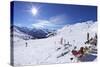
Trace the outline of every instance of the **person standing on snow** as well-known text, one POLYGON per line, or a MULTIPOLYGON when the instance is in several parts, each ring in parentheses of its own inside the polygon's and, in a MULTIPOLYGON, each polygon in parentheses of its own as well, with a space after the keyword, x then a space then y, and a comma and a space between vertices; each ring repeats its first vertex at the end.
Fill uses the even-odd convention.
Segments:
POLYGON ((28 44, 28 43, 26 42, 25 44, 27 48, 28 44))
POLYGON ((62 45, 63 43, 63 39, 64 41, 63 36, 60 40, 60 44, 62 45))

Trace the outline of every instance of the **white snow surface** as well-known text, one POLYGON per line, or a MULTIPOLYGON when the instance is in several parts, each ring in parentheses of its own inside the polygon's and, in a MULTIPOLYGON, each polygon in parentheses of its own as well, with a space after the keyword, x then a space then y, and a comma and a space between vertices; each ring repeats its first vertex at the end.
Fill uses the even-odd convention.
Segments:
POLYGON ((32 38, 33 37, 29 35, 22 32, 15 27, 13 29, 14 32, 13 33, 14 40, 13 41, 15 42, 20 40, 32 38))
MULTIPOLYGON (((21 39, 18 37, 14 37, 14 49, 13 47, 14 51, 14 63, 15 67, 17 65, 30 65, 45 64, 49 64, 62 63, 77 62, 77 58, 76 58, 72 55, 71 50, 73 50, 74 46, 77 46, 77 50, 78 49, 83 46, 85 46, 87 45, 83 43, 87 40, 87 32, 89 32, 91 37, 92 37, 96 34, 94 33, 97 33, 97 22, 89 21, 86 22, 78 23, 71 25, 65 25, 63 28, 59 29, 56 33, 58 34, 56 35, 55 36, 42 39, 35 39, 25 40, 21 39), (67 45, 68 48, 66 49, 64 49, 64 43, 65 45, 68 41, 72 46, 69 46, 67 45), (62 38, 66 40, 67 41, 62 44, 60 44, 61 37, 62 38), (56 58, 62 54, 62 53, 67 52, 67 51, 69 52, 65 55, 58 58, 56 58), (57 48, 62 48, 59 50, 57 50, 57 48), (72 60, 70 60, 70 58, 75 58, 72 60), (27 48, 26 45, 26 41, 27 43, 27 48)), ((16 33, 17 35, 21 35, 21 33, 19 34, 20 33, 16 33)))

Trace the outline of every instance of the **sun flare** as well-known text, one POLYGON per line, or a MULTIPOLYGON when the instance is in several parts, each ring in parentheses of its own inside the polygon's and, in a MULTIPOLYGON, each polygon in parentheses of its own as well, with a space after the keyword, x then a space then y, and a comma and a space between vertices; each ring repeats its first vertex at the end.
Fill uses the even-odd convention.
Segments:
POLYGON ((36 15, 38 11, 36 8, 32 8, 31 11, 33 15, 36 15))

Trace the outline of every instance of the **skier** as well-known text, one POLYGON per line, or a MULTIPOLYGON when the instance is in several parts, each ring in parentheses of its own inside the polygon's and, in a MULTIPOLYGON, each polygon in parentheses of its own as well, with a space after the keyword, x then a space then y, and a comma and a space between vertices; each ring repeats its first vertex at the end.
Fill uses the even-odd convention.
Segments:
POLYGON ((62 45, 63 43, 63 39, 64 41, 63 36, 60 40, 60 44, 62 45))
POLYGON ((64 44, 66 44, 66 40, 64 38, 64 44))
POLYGON ((89 41, 89 33, 87 33, 87 41, 89 41))
POLYGON ((90 39, 89 36, 90 38, 88 31, 87 33, 87 42, 86 40, 85 44, 89 44, 90 43, 90 39))
POLYGON ((26 44, 25 42, 27 48, 28 44, 26 41, 26 44))

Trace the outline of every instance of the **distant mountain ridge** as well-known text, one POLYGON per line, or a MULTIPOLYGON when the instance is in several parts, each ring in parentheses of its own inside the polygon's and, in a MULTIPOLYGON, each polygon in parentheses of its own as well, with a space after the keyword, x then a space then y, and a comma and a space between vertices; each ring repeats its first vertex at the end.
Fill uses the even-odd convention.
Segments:
MULTIPOLYGON (((32 28, 24 27, 20 27, 15 25, 14 24, 12 28, 14 33, 16 33, 12 35, 17 36, 23 39, 39 39, 51 37, 57 35, 61 35, 59 34, 64 35, 64 34, 68 35, 66 34, 70 35, 68 34, 70 33, 74 31, 76 32, 80 30, 80 32, 84 31, 84 32, 88 30, 90 28, 91 30, 91 25, 95 23, 91 21, 86 21, 88 22, 79 23, 72 25, 66 25, 62 28, 55 31, 55 30, 44 29, 32 28), (74 28, 75 28, 75 29, 74 30, 74 28), (68 33, 68 32, 69 32, 69 33, 68 33)), ((93 30, 95 30, 95 28, 96 24, 93 28, 92 26, 93 30)))
MULTIPOLYGON (((20 37, 25 39, 30 39, 31 38, 31 39, 41 39, 41 38, 46 38, 49 37, 51 35, 47 36, 49 34, 54 32, 47 29, 37 29, 37 28, 31 28, 31 29, 26 27, 19 27, 19 26, 16 26, 14 25, 12 28, 14 33, 16 33, 16 36, 20 37), (21 36, 21 35, 24 35, 24 36, 21 36), (26 36, 27 38, 25 38, 26 36)), ((14 35, 15 35, 15 34, 14 35)))

